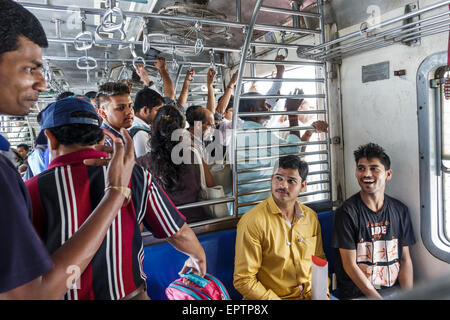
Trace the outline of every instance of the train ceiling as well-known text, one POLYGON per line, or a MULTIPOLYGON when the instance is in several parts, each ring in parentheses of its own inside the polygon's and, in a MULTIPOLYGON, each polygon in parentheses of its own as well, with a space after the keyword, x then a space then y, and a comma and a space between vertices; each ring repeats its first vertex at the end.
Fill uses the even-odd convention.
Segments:
MULTIPOLYGON (((198 54, 201 46, 194 47, 200 36, 204 47, 222 47, 239 50, 243 44, 245 35, 242 28, 197 24, 191 21, 184 22, 151 18, 146 21, 142 18, 129 17, 126 13, 131 12, 191 16, 198 16, 215 20, 237 22, 236 0, 184 0, 179 1, 167 0, 138 0, 132 1, 124 0, 118 1, 118 6, 124 13, 122 32, 117 30, 108 32, 105 23, 97 30, 103 19, 110 21, 101 14, 109 3, 114 10, 114 0, 79 0, 75 2, 66 0, 27 0, 18 2, 24 5, 38 17, 44 28, 49 39, 49 47, 44 50, 44 55, 47 59, 52 81, 60 90, 70 88, 96 88, 98 84, 105 80, 105 72, 112 74, 113 78, 119 76, 118 70, 125 64, 129 67, 123 69, 131 75, 133 54, 130 46, 121 44, 120 41, 135 42, 134 55, 149 60, 154 59, 156 55, 162 55, 169 61, 175 60, 179 62, 187 61, 210 62, 210 53, 206 50, 198 54), (96 38, 95 44, 87 50, 83 50, 84 46, 91 39, 81 36, 78 46, 79 50, 75 50, 73 40, 83 31, 91 32, 96 38), (160 47, 151 45, 155 43, 170 42, 189 44, 191 48, 160 47), (150 34, 150 49, 144 55, 141 44, 143 36, 146 32, 150 34), (85 14, 84 27, 80 20, 82 9, 104 9, 97 14, 85 14), (73 57, 90 57, 77 62, 73 57), (97 67, 87 72, 84 68, 92 68, 97 61, 97 67), (104 60, 113 61, 105 64, 104 60), (87 79, 91 80, 87 86, 87 79)), ((292 17, 287 14, 268 12, 259 12, 257 20, 257 24, 292 26, 292 17)), ((241 0, 241 23, 249 23, 256 0, 241 0)), ((291 9, 292 0, 264 0, 264 6, 291 9)), ((314 4, 316 0, 299 1, 300 10, 315 11, 314 4)), ((254 34, 258 38, 271 30, 256 30, 254 34)), ((120 15, 112 13, 114 23, 120 23, 120 15)), ((216 52, 216 59, 223 62, 223 53, 216 52)), ((300 17, 301 28, 306 26, 304 18, 300 17)), ((170 72, 176 73, 175 69, 168 68, 170 72)))

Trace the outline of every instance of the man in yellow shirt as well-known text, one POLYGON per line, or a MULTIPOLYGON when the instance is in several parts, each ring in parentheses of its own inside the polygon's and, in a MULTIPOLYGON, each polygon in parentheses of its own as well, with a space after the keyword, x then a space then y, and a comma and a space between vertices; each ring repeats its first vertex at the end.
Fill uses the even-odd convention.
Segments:
POLYGON ((234 286, 243 295, 244 299, 260 300, 299 299, 311 299, 312 255, 325 259, 325 255, 322 246, 321 229, 316 213, 311 209, 297 201, 298 194, 306 189, 306 179, 308 172, 308 164, 296 156, 285 156, 280 158, 271 179, 271 194, 269 198, 257 205, 241 217, 237 227, 234 278, 234 286))

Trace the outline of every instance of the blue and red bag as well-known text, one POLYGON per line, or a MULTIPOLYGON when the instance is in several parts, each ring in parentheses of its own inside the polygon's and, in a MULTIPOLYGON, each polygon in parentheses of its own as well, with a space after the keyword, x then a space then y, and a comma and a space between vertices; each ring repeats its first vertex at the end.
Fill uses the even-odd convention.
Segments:
POLYGON ((230 297, 225 287, 221 281, 215 277, 207 273, 203 278, 195 274, 189 272, 181 275, 182 277, 177 279, 168 286, 165 291, 166 295, 169 300, 230 300, 230 297), (183 277, 193 282, 189 285, 183 283, 183 277))

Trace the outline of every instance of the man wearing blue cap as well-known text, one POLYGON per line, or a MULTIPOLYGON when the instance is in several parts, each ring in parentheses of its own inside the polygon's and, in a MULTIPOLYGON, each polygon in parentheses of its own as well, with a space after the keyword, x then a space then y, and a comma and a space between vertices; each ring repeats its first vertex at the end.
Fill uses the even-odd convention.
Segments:
MULTIPOLYGON (((47 249, 52 253, 67 241, 90 216, 92 207, 96 206, 110 187, 105 184, 105 168, 96 166, 86 166, 83 160, 106 157, 107 155, 92 148, 104 138, 94 106, 83 100, 75 98, 65 98, 50 105, 42 114, 42 127, 48 139, 48 145, 53 159, 47 171, 27 181, 26 185, 30 194, 33 211, 33 222, 47 249)), ((186 263, 186 267, 193 267, 195 272, 203 276, 206 272, 206 262, 204 250, 181 214, 158 184, 153 181, 151 173, 136 165, 127 189, 131 191, 127 199, 106 235, 102 245, 81 277, 81 286, 73 287, 67 292, 65 298, 70 300, 85 299, 148 299, 145 288, 145 275, 143 271, 143 244, 140 229, 141 222, 158 238, 167 238, 180 251, 190 256, 186 263)))
MULTIPOLYGON (((67 281, 77 277, 69 270, 78 269, 83 272, 100 246, 124 200, 125 196, 121 190, 112 188, 108 190, 97 208, 92 207, 90 218, 68 241, 50 256, 38 236, 30 220, 32 212, 30 200, 27 190, 19 174, 9 160, 0 154, 0 200, 2 207, 0 214, 0 250, 1 254, 0 265, 0 299, 60 299, 67 290, 67 281)), ((48 46, 45 33, 37 18, 19 4, 11 0, 1 0, 0 5, 0 81, 0 114, 20 116, 26 115, 37 100, 40 92, 46 91, 46 84, 41 72, 42 64, 42 48, 48 46)), ((126 187, 135 163, 131 138, 126 136, 125 149, 121 141, 116 141, 114 146, 115 150, 107 171, 107 184, 112 187, 126 187)))

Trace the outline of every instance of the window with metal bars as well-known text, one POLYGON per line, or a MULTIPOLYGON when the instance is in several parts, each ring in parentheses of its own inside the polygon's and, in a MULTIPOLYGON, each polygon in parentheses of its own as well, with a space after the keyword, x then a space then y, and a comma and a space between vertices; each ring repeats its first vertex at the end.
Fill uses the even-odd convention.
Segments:
POLYGON ((425 246, 434 256, 446 262, 450 262, 450 139, 450 99, 446 99, 444 91, 447 79, 449 79, 450 73, 447 66, 447 53, 437 53, 426 58, 422 63, 418 71, 417 83, 418 97, 419 156, 420 164, 420 184, 421 230, 422 239, 425 246))
MULTIPOLYGON (((283 114, 286 98, 272 99, 267 98, 266 103, 270 104, 271 110, 281 114, 272 115, 265 125, 265 128, 251 123, 238 130, 237 146, 238 212, 242 214, 248 211, 251 207, 267 198, 270 193, 270 181, 274 163, 281 155, 292 154, 301 156, 309 165, 308 183, 306 191, 298 196, 301 202, 321 210, 331 206, 331 181, 329 160, 328 135, 324 133, 314 133, 308 142, 303 142, 293 136, 289 123, 287 114, 283 114), (303 145, 307 149, 301 150, 303 145)), ((302 89, 305 95, 316 96, 325 93, 324 84, 320 79, 321 68, 314 66, 301 66, 286 71, 283 77, 279 95, 293 95, 296 89, 302 89), (298 78, 300 74, 303 79, 311 79, 311 81, 301 83, 288 80, 298 78)), ((300 136, 317 120, 327 121, 327 111, 322 98, 312 97, 306 98, 299 109, 304 113, 298 115, 300 136)), ((255 90, 264 95, 277 95, 271 91, 273 83, 269 80, 255 83, 250 82, 244 83, 244 92, 255 90)))

